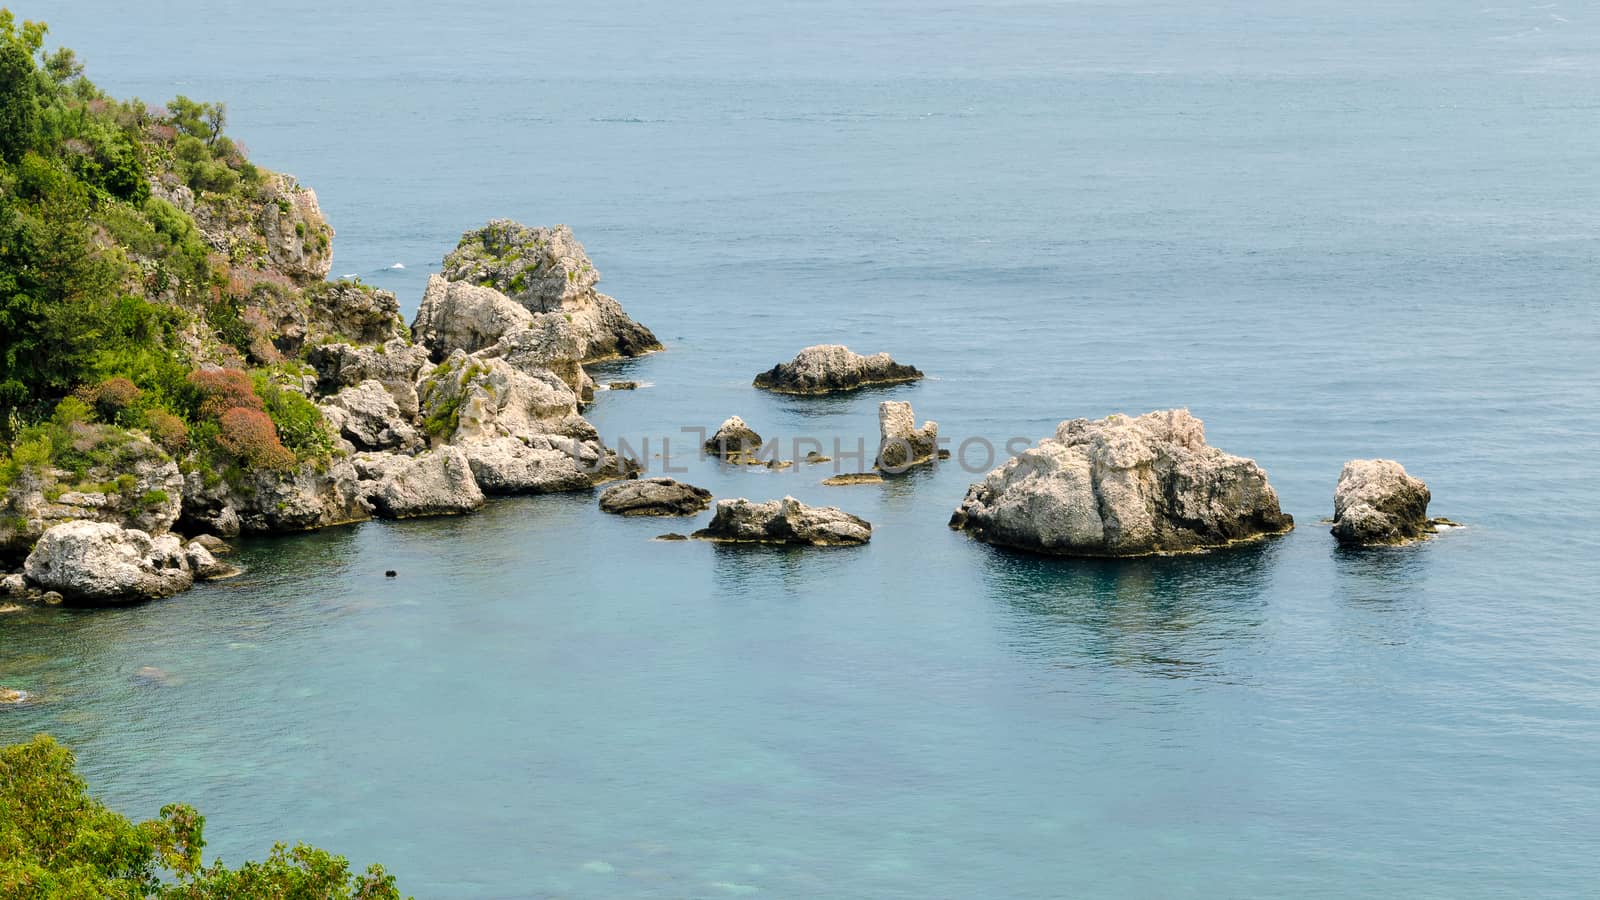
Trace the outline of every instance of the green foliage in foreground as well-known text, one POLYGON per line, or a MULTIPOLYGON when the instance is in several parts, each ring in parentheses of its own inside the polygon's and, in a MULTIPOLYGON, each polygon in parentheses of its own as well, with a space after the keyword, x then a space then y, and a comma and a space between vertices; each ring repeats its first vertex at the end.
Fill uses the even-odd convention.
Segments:
POLYGON ((76 774, 73 753, 42 734, 29 743, 0 748, 0 896, 17 900, 76 900, 83 898, 123 900, 401 900, 393 878, 376 864, 360 875, 351 873, 347 859, 304 845, 276 845, 267 860, 229 869, 219 861, 202 864, 204 818, 186 804, 164 806, 159 819, 134 823, 88 795, 86 783, 76 774))

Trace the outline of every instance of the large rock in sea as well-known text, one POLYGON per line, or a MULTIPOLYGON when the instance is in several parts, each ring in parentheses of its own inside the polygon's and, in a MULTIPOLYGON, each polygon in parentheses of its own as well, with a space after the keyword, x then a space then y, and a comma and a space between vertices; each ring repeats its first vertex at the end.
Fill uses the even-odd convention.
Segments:
POLYGON ((168 597, 191 587, 194 580, 184 548, 177 537, 169 534, 153 538, 145 532, 103 522, 77 521, 56 525, 44 533, 26 560, 24 570, 28 580, 43 590, 59 592, 68 601, 91 603, 134 602, 168 597))
POLYGON ((659 477, 625 481, 607 488, 599 497, 599 508, 604 512, 626 516, 687 516, 708 509, 713 494, 708 490, 668 478, 659 477))
POLYGON ((778 364, 768 371, 756 376, 753 386, 780 393, 814 395, 851 391, 868 386, 895 384, 919 380, 925 375, 914 367, 897 363, 886 352, 864 357, 841 345, 818 345, 805 348, 790 362, 778 364))
POLYGON ((566 314, 534 314, 493 287, 455 281, 434 274, 430 279, 412 329, 416 339, 429 349, 434 361, 442 361, 458 350, 474 357, 503 359, 514 367, 527 373, 546 368, 564 380, 584 402, 594 399, 594 382, 581 365, 589 343, 566 314))
POLYGON ((446 280, 493 288, 535 315, 556 315, 572 325, 578 340, 578 362, 588 362, 619 356, 637 356, 662 348, 655 336, 645 327, 630 319, 616 300, 595 290, 600 275, 567 226, 530 227, 502 218, 463 235, 457 249, 445 257, 443 276, 446 280))
POLYGON ((832 507, 808 507, 792 497, 758 503, 743 498, 718 500, 711 524, 691 535, 698 539, 735 543, 789 544, 820 546, 842 546, 865 544, 871 539, 872 525, 865 520, 832 507))
POLYGON ((1426 483, 1409 475, 1400 463, 1391 459, 1350 460, 1343 467, 1335 491, 1335 513, 1332 533, 1341 544, 1356 546, 1404 543, 1422 538, 1435 531, 1426 514, 1431 495, 1426 483))
POLYGON ((879 406, 880 446, 875 464, 876 469, 892 473, 899 473, 912 466, 935 459, 938 452, 938 424, 932 421, 924 422, 920 429, 916 425, 911 403, 904 401, 883 401, 879 406))
POLYGON ((310 530, 371 519, 371 508, 365 501, 355 468, 348 459, 336 458, 330 461, 309 460, 285 471, 250 467, 215 480, 197 469, 186 476, 180 527, 191 533, 206 532, 229 537, 242 533, 275 533, 310 530))
POLYGON ((473 511, 483 506, 485 498, 475 479, 465 454, 459 448, 444 446, 395 465, 384 477, 370 499, 379 515, 395 519, 462 514, 473 511))
POLYGON ((1294 520, 1283 512, 1264 471, 1253 461, 1206 445, 1202 422, 1183 409, 1152 412, 1133 419, 1121 414, 1098 420, 1075 419, 1061 423, 1053 439, 1046 439, 989 473, 984 482, 973 485, 949 524, 987 542, 1047 554, 1074 556, 1128 556, 1202 550, 1291 530, 1294 520))

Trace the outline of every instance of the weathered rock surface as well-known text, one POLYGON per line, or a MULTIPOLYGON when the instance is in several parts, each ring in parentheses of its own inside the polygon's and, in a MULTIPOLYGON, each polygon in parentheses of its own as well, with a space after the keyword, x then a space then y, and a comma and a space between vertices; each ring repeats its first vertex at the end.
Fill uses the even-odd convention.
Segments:
POLYGON ((1436 530, 1426 515, 1431 495, 1425 483, 1409 475, 1400 463, 1391 459, 1351 460, 1344 465, 1335 490, 1335 514, 1332 533, 1341 544, 1358 546, 1404 543, 1422 538, 1436 530))
POLYGON ((758 454, 763 444, 763 438, 745 423, 740 416, 732 416, 725 420, 705 443, 704 448, 708 455, 728 461, 739 462, 758 454))
POLYGON ((427 348, 409 344, 397 338, 377 347, 359 346, 343 343, 318 345, 307 350, 306 358, 318 374, 317 390, 324 394, 335 394, 343 388, 357 386, 369 380, 380 382, 390 393, 402 414, 409 418, 418 415, 419 405, 416 384, 424 367, 430 363, 427 348))
POLYGON ((234 552, 233 548, 227 543, 217 536, 208 534, 200 534, 193 538, 190 543, 199 545, 214 555, 228 555, 234 552))
POLYGON ((606 489, 599 497, 599 508, 604 512, 626 516, 683 516, 692 515, 708 508, 712 497, 711 491, 668 478, 661 477, 626 481, 606 489))
POLYGON ((849 486, 867 484, 881 484, 885 481, 882 476, 875 472, 867 473, 844 473, 832 476, 823 480, 822 484, 828 486, 849 486))
POLYGON ((1290 530, 1293 519, 1280 511, 1277 495, 1256 463, 1206 445, 1202 423, 1183 409, 1151 412, 1135 418, 1117 414, 1100 420, 1077 419, 1061 423, 1053 439, 1046 439, 988 474, 984 482, 973 485, 949 523, 987 542, 1048 554, 1087 556, 1127 556, 1206 549, 1290 530))
POLYGON ((183 480, 177 464, 166 452, 140 434, 93 424, 73 426, 78 446, 88 448, 96 461, 79 477, 76 473, 54 469, 26 469, 18 474, 7 492, 0 493, 0 555, 19 559, 50 527, 72 520, 102 521, 159 535, 169 530, 180 514, 183 480))
POLYGON ((579 415, 577 396, 566 383, 549 371, 523 372, 502 360, 470 357, 458 349, 419 383, 422 414, 428 432, 435 437, 445 436, 456 445, 503 436, 525 438, 553 434, 592 440, 597 436, 592 426, 579 415))
POLYGON ((406 329, 396 296, 391 292, 356 282, 343 280, 316 284, 305 291, 308 310, 307 332, 314 335, 324 335, 361 345, 382 345, 392 340, 401 339, 406 329))
POLYGON ((276 271, 302 283, 324 280, 331 269, 333 230, 322 215, 315 192, 298 184, 292 175, 273 174, 256 198, 206 193, 199 198, 173 175, 151 186, 153 194, 192 214, 203 239, 236 267, 276 271))
POLYGON ((55 525, 42 536, 25 562, 26 579, 44 590, 58 592, 69 601, 96 603, 132 602, 169 597, 192 586, 194 578, 179 538, 169 534, 152 538, 148 533, 104 522, 78 521, 55 525))
POLYGON ((218 561, 207 547, 198 541, 192 541, 184 547, 185 558, 194 578, 201 581, 217 580, 232 577, 240 573, 239 569, 229 564, 218 561))
POLYGON ((24 597, 27 592, 27 585, 22 573, 12 573, 0 578, 0 595, 16 598, 24 597))
POLYGON ((594 441, 582 441, 557 435, 539 435, 524 439, 508 436, 469 441, 458 446, 469 462, 473 475, 486 493, 494 495, 537 494, 582 491, 604 482, 624 477, 634 469, 594 441))
POLYGON ((706 528, 695 532, 693 538, 726 542, 838 546, 863 544, 870 541, 872 526, 864 520, 833 507, 807 507, 792 497, 758 503, 742 498, 717 501, 712 522, 706 528))
POLYGON ((320 404, 325 420, 343 437, 360 450, 395 450, 408 453, 418 448, 422 441, 419 433, 400 409, 390 390, 377 380, 367 380, 353 387, 347 387, 320 404))
POLYGON ((918 464, 937 459, 938 424, 932 421, 925 422, 920 428, 916 427, 911 403, 903 401, 883 401, 879 406, 880 444, 875 467, 885 472, 898 473, 918 464))
POLYGON ((405 461, 386 474, 370 499, 380 515, 390 518, 405 518, 461 514, 476 510, 484 504, 485 498, 474 477, 465 454, 459 448, 444 446, 405 461))
POLYGON ((503 218, 464 235, 456 250, 444 258, 444 279, 494 288, 535 315, 556 315, 572 325, 579 342, 579 361, 586 362, 617 356, 634 356, 660 349, 660 343, 648 329, 630 319, 615 300, 595 290, 600 276, 582 247, 564 224, 548 228, 531 228, 503 218))
POLYGON ((205 532, 230 537, 243 533, 268 533, 300 531, 371 519, 371 509, 363 499, 356 470, 348 459, 336 459, 320 463, 306 463, 286 472, 259 468, 227 474, 215 481, 196 471, 185 476, 181 525, 189 532, 205 532))
POLYGON ((805 348, 790 362, 778 364, 768 371, 756 376, 753 386, 781 393, 817 395, 851 391, 867 386, 893 384, 918 380, 924 377, 923 373, 911 366, 898 364, 886 352, 864 357, 841 345, 818 345, 805 348))
MULTIPOLYGON (((536 320, 531 312, 495 288, 465 281, 450 281, 437 274, 431 276, 412 326, 413 339, 428 347, 436 361, 441 361, 457 349, 470 354, 494 345, 509 333, 530 328, 536 320)), ((574 340, 573 354, 579 350, 574 340)))
POLYGON ((28 701, 30 697, 29 693, 23 690, 4 687, 0 687, 0 705, 17 705, 28 701))

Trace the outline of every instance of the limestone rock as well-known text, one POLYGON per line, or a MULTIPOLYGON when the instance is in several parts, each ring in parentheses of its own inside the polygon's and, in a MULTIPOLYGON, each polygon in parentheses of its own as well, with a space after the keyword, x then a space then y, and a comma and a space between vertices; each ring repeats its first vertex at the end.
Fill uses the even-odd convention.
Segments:
POLYGON ((1431 495, 1425 483, 1409 475, 1400 463, 1391 459, 1351 460, 1344 465, 1335 490, 1335 513, 1332 533, 1341 544, 1356 545, 1399 544, 1422 538, 1435 530, 1426 514, 1431 495))
POLYGON ((272 174, 255 199, 206 193, 199 196, 172 176, 152 186, 152 193, 192 214, 202 238, 234 267, 275 272, 305 285, 326 279, 331 267, 333 230, 322 215, 315 192, 286 174, 272 174))
POLYGON ((27 702, 30 697, 29 693, 23 690, 4 687, 0 687, 0 705, 18 705, 27 702))
POLYGON ((880 444, 875 467, 886 472, 899 473, 914 465, 936 459, 937 453, 938 424, 929 420, 917 429, 911 404, 904 401, 885 401, 879 404, 880 444))
POLYGON ((443 277, 447 280, 494 288, 533 314, 558 315, 572 324, 580 340, 579 361, 587 362, 617 356, 634 356, 660 349, 660 343, 651 332, 628 317, 617 301, 595 290, 600 276, 582 247, 564 224, 548 228, 531 228, 503 218, 464 235, 456 249, 445 258, 443 277))
POLYGON ((259 468, 226 474, 220 479, 208 478, 201 472, 191 472, 185 479, 183 516, 180 522, 189 533, 204 532, 229 536, 245 533, 272 533, 310 530, 369 519, 372 511, 364 501, 354 466, 346 459, 305 463, 285 472, 259 468))
POLYGON ((474 478, 466 457, 459 448, 444 446, 408 460, 385 476, 371 500, 379 514, 389 518, 406 518, 460 514, 476 510, 484 504, 485 498, 474 478))
POLYGON ((419 406, 416 383, 430 358, 427 349, 396 338, 377 347, 356 346, 346 343, 325 344, 311 347, 305 357, 318 374, 317 391, 323 394, 334 394, 344 388, 356 386, 368 380, 379 381, 390 393, 403 416, 413 418, 418 414, 419 406))
POLYGON ((399 408, 391 392, 378 380, 367 380, 353 387, 348 387, 320 404, 325 418, 338 433, 360 450, 397 450, 408 453, 421 443, 420 435, 399 408))
POLYGON ((821 546, 862 545, 870 540, 872 526, 864 520, 833 507, 807 507, 792 497, 758 503, 741 498, 717 501, 712 522, 705 528, 694 533, 693 537, 706 540, 741 543, 795 544, 821 546))
POLYGON ((25 596, 27 592, 27 585, 22 573, 12 573, 0 578, 0 594, 13 598, 19 598, 25 596))
POLYGON ((711 491, 664 477, 626 481, 606 489, 599 497, 599 508, 604 512, 626 516, 683 516, 692 515, 708 508, 712 497, 711 491))
POLYGON ((759 453, 763 443, 762 437, 745 423, 740 416, 732 416, 725 420, 718 428, 714 435, 705 442, 704 447, 707 454, 713 457, 733 462, 742 461, 759 453))
POLYGON ((43 589, 58 592, 69 601, 96 603, 131 602, 169 597, 190 587, 194 579, 178 538, 169 534, 153 538, 145 532, 104 522, 76 521, 53 526, 39 540, 25 562, 26 579, 43 589))
POLYGON ((470 354, 493 345, 508 333, 529 328, 534 322, 533 314, 495 288, 465 281, 449 281, 437 274, 431 276, 412 326, 413 339, 429 348, 435 360, 441 361, 453 351, 460 350, 470 354))
POLYGON ((882 476, 874 472, 868 473, 843 473, 824 479, 821 483, 826 486, 849 486, 865 484, 882 484, 884 480, 882 476))
POLYGON ((196 580, 204 581, 217 580, 232 577, 240 573, 239 569, 229 564, 218 561, 208 548, 199 541, 192 541, 183 548, 188 566, 196 580))
POLYGON ((180 515, 185 482, 177 464, 165 451, 138 432, 130 432, 111 426, 79 423, 71 426, 75 449, 95 461, 79 474, 50 468, 24 468, 0 497, 0 555, 20 558, 49 528, 64 522, 79 520, 103 521, 155 534, 167 532, 180 515))
POLYGON ((805 348, 790 362, 780 364, 755 377, 754 386, 780 393, 817 395, 851 391, 867 386, 893 384, 919 380, 925 375, 914 367, 897 364, 886 352, 867 357, 853 352, 843 345, 818 345, 805 348))
POLYGON ((190 543, 199 545, 214 555, 228 555, 234 552, 233 548, 219 537, 209 534, 199 534, 190 541, 190 543))
POLYGON ((382 345, 392 340, 404 340, 405 325, 400 313, 398 301, 393 293, 353 281, 340 281, 315 283, 305 291, 308 319, 307 330, 310 334, 331 336, 360 345, 382 345))
POLYGON ((1202 423, 1183 409, 1151 412, 1133 419, 1120 414, 1093 421, 1077 419, 1061 423, 1053 439, 1046 439, 989 473, 984 482, 973 485, 949 523, 987 542, 1048 554, 1079 556, 1124 556, 1200 550, 1290 530, 1294 521, 1280 510, 1277 496, 1257 463, 1206 445, 1202 423))
POLYGON ((423 420, 429 434, 459 444, 505 436, 523 438, 551 434, 591 439, 598 437, 593 427, 579 415, 577 396, 567 384, 548 370, 525 372, 500 359, 471 357, 458 350, 422 379, 419 386, 423 420))

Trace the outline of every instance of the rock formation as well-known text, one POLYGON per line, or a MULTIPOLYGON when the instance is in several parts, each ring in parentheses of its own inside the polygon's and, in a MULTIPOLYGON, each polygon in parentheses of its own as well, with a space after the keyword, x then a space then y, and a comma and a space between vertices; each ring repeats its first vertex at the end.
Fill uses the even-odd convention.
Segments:
POLYGON ((1259 465, 1206 445, 1202 423, 1183 409, 1151 412, 1135 418, 1117 414, 1097 421, 1077 419, 1061 423, 1055 437, 1019 454, 972 487, 949 523, 987 542, 1048 554, 1082 556, 1125 556, 1201 550, 1290 530, 1293 521, 1279 509, 1278 498, 1259 465))
POLYGON ((763 438, 745 423, 740 416, 731 416, 722 423, 712 437, 705 442, 704 449, 709 456, 731 462, 743 462, 759 453, 763 444, 763 438))
POLYGON ((390 390, 380 381, 369 379, 353 387, 347 387, 319 405, 328 424, 358 450, 384 450, 415 451, 422 441, 419 432, 402 413, 390 390))
POLYGON ((444 279, 495 289, 536 316, 553 315, 570 324, 578 339, 578 362, 589 362, 619 356, 637 356, 662 348, 651 331, 629 318, 616 300, 595 290, 600 275, 567 226, 529 227, 503 218, 464 235, 457 248, 444 259, 444 279))
POLYGON ((852 391, 866 386, 894 384, 919 380, 925 375, 914 367, 897 364, 886 352, 867 357, 854 353, 842 345, 818 345, 805 348, 789 363, 782 363, 755 377, 754 386, 780 393, 814 395, 852 391))
POLYGON ((875 464, 875 468, 892 474, 902 472, 914 465, 934 460, 937 456, 938 424, 932 421, 925 422, 920 429, 916 427, 911 403, 903 401, 883 401, 879 406, 880 446, 875 464))
POLYGON ((1405 543, 1422 538, 1436 530, 1426 515, 1431 495, 1425 483, 1409 475, 1400 463, 1391 459, 1350 460, 1343 467, 1335 491, 1335 513, 1332 533, 1341 544, 1355 546, 1405 543))
POLYGON ((396 519, 429 516, 452 515, 470 512, 483 506, 485 497, 474 477, 465 454, 459 448, 444 446, 410 459, 400 461, 384 474, 370 500, 380 515, 396 519))
POLYGON ((599 497, 599 508, 604 512, 626 516, 683 516, 692 515, 709 508, 712 495, 710 491, 669 478, 660 477, 625 481, 607 488, 599 497))
POLYGON ((195 579, 179 538, 170 534, 153 538, 145 532, 104 522, 76 521, 53 526, 41 537, 26 560, 24 569, 27 580, 44 590, 58 592, 69 601, 89 603, 131 602, 169 597, 190 587, 195 579))
POLYGON ((758 503, 742 498, 717 501, 712 523, 691 535, 698 539, 737 543, 793 544, 820 546, 862 545, 870 540, 872 526, 864 520, 833 507, 807 507, 792 497, 758 503))

